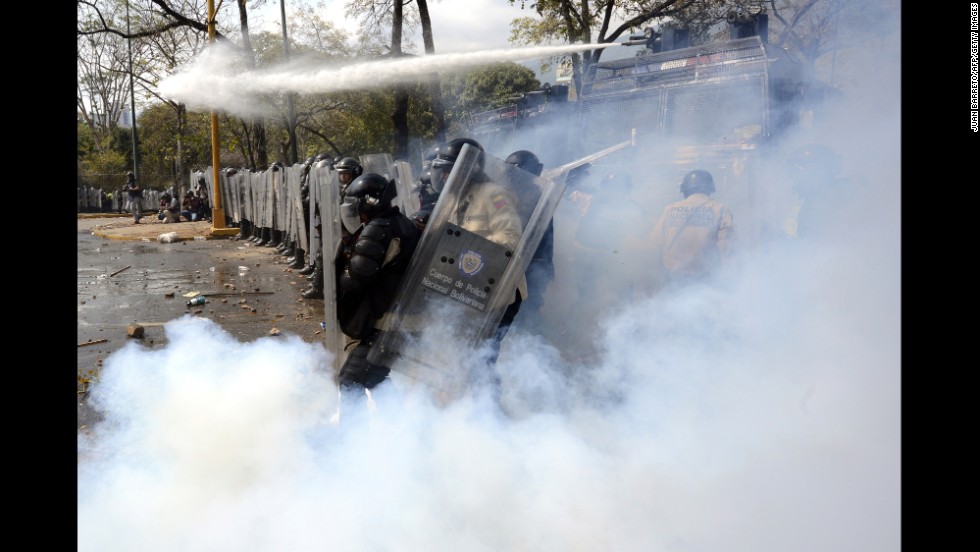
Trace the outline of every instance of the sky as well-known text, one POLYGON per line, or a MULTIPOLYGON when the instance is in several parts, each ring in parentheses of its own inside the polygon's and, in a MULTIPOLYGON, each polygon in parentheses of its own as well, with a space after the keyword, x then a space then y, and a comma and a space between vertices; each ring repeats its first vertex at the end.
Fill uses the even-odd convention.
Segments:
MULTIPOLYGON (((513 7, 505 0, 430 0, 428 5, 433 26, 434 40, 438 52, 466 52, 487 49, 495 49, 509 46, 510 20, 533 13, 532 9, 521 10, 519 4, 513 7)), ((278 29, 281 19, 281 8, 278 0, 271 0, 269 5, 250 16, 250 24, 254 22, 259 25, 271 25, 278 29)), ((326 0, 326 12, 338 13, 338 18, 345 18, 346 23, 334 22, 339 26, 354 28, 358 26, 356 20, 347 20, 344 16, 346 0, 326 0)), ((414 40, 421 47, 421 33, 414 40)), ((287 0, 286 7, 288 17, 290 4, 287 0)))
MULTIPOLYGON (((444 406, 425 389, 396 375, 375 390, 374 409, 361 420, 337 419, 337 389, 324 371, 334 358, 323 346, 286 335, 241 343, 206 318, 182 317, 166 323, 167 345, 150 349, 134 341, 105 359, 99 380, 91 385, 90 401, 106 418, 78 438, 78 551, 265 550, 586 551, 858 552, 901 549, 901 151, 900 58, 897 41, 865 40, 863 49, 839 67, 848 88, 841 102, 816 123, 773 149, 772 170, 748 209, 737 191, 719 186, 717 199, 731 204, 743 238, 735 257, 716 278, 692 287, 647 290, 648 257, 636 253, 595 274, 581 294, 571 284, 582 265, 573 257, 564 211, 556 212, 556 279, 545 300, 543 331, 510 331, 497 364, 504 384, 503 411, 496 409, 481 388, 444 406), (791 210, 792 179, 783 160, 797 145, 824 143, 840 154, 843 187, 825 199, 835 206, 820 235, 750 239, 752 226, 773 211, 791 210), (201 352, 195 364, 186 363, 186 350, 201 352)), ((628 167, 637 186, 622 206, 652 223, 665 197, 679 199, 676 180, 662 182, 642 160, 628 167)), ((204 61, 183 73, 187 82, 207 78, 209 97, 232 103, 241 97, 215 93, 223 78, 204 61)), ((615 245, 625 228, 615 224, 595 230, 615 245)), ((288 84, 286 69, 269 79, 288 84)), ((171 80, 171 91, 190 90, 171 80)))

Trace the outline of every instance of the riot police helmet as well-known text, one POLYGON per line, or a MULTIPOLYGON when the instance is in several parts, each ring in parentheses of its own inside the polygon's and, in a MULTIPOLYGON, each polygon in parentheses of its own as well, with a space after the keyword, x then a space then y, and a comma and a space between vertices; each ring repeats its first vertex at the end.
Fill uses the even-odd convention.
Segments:
POLYGON ((126 176, 127 174, 127 182, 130 182, 135 181, 135 175, 133 171, 127 171, 126 176))
POLYGON ((690 170, 684 177, 680 186, 681 193, 686 198, 695 193, 701 193, 710 195, 716 191, 711 173, 705 170, 690 170))
POLYGON ((418 184, 415 189, 418 193, 421 209, 430 208, 438 201, 439 194, 432 185, 432 169, 428 168, 423 170, 418 179, 418 184))
POLYGON ((343 192, 343 203, 347 205, 356 205, 357 213, 370 219, 392 208, 391 202, 397 193, 395 183, 381 175, 373 173, 367 173, 356 178, 343 192))
POLYGON ((345 157, 334 164, 333 168, 340 173, 350 172, 354 178, 360 177, 363 173, 363 168, 357 160, 351 157, 345 157))
POLYGON ((543 169, 543 165, 538 158, 533 152, 526 150, 519 150, 512 153, 505 159, 505 163, 515 165, 526 171, 538 176, 540 176, 543 169))
POLYGON ((478 149, 481 153, 478 157, 475 168, 479 171, 482 171, 484 161, 482 153, 485 149, 475 140, 471 138, 456 138, 439 147, 436 156, 433 160, 431 165, 432 173, 432 186, 437 193, 441 193, 450 172, 463 147, 468 144, 478 149))
POLYGON ((423 156, 422 169, 428 169, 431 165, 433 160, 437 155, 439 150, 444 144, 440 142, 436 142, 431 146, 427 149, 423 156))
MULTIPOLYGON (((468 144, 479 149, 481 152, 485 150, 477 141, 471 138, 456 138, 439 147, 434 158, 431 165, 433 169, 442 169, 453 166, 460 153, 464 145, 468 144)), ((481 157, 481 169, 482 167, 482 155, 481 157)))
POLYGON ((314 163, 325 160, 332 161, 332 159, 328 154, 324 153, 318 153, 320 154, 316 154, 313 158, 314 163))

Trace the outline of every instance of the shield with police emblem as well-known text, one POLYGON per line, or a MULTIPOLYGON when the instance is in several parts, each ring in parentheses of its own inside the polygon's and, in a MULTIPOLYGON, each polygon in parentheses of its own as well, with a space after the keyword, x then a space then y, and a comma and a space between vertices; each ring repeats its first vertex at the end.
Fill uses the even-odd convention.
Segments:
POLYGON ((427 385, 441 401, 450 401, 462 395, 475 382, 483 379, 491 368, 487 362, 488 341, 496 330, 507 306, 515 300, 515 291, 526 293, 524 274, 561 197, 563 186, 536 176, 466 144, 450 170, 432 178, 445 181, 437 184, 442 190, 391 308, 384 319, 382 336, 374 344, 368 358, 373 363, 385 365, 412 381, 427 385))

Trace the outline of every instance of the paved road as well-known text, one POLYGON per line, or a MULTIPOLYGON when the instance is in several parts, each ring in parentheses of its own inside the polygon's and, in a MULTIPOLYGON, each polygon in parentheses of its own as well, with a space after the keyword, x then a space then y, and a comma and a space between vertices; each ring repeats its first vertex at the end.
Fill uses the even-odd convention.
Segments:
POLYGON ((303 300, 300 293, 310 285, 304 277, 286 266, 286 260, 271 247, 257 247, 247 240, 203 239, 208 223, 154 224, 131 225, 129 218, 78 218, 77 322, 79 398, 78 423, 80 430, 98 417, 85 404, 87 381, 97 377, 102 360, 134 338, 127 336, 127 328, 134 323, 144 327, 144 335, 140 342, 145 347, 161 347, 167 343, 163 325, 168 321, 187 315, 208 317, 242 342, 249 342, 278 331, 283 335, 296 335, 308 342, 322 342, 323 300, 303 300), (199 240, 190 236, 174 243, 161 243, 150 237, 178 228, 183 232, 200 233, 199 240), (195 290, 207 296, 207 304, 188 308, 184 294, 195 290))

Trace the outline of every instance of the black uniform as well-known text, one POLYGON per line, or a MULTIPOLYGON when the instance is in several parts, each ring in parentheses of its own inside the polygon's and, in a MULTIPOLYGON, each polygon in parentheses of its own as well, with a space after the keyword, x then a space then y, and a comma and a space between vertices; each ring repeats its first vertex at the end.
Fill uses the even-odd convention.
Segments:
POLYGON ((356 347, 348 356, 340 370, 339 382, 343 388, 361 385, 369 389, 382 382, 389 372, 389 368, 368 363, 367 354, 380 332, 375 326, 391 305, 420 238, 417 226, 394 206, 374 217, 352 234, 342 247, 337 260, 337 310, 340 327, 344 334, 358 341, 356 347), (398 239, 398 250, 391 260, 384 263, 394 239, 398 239))

